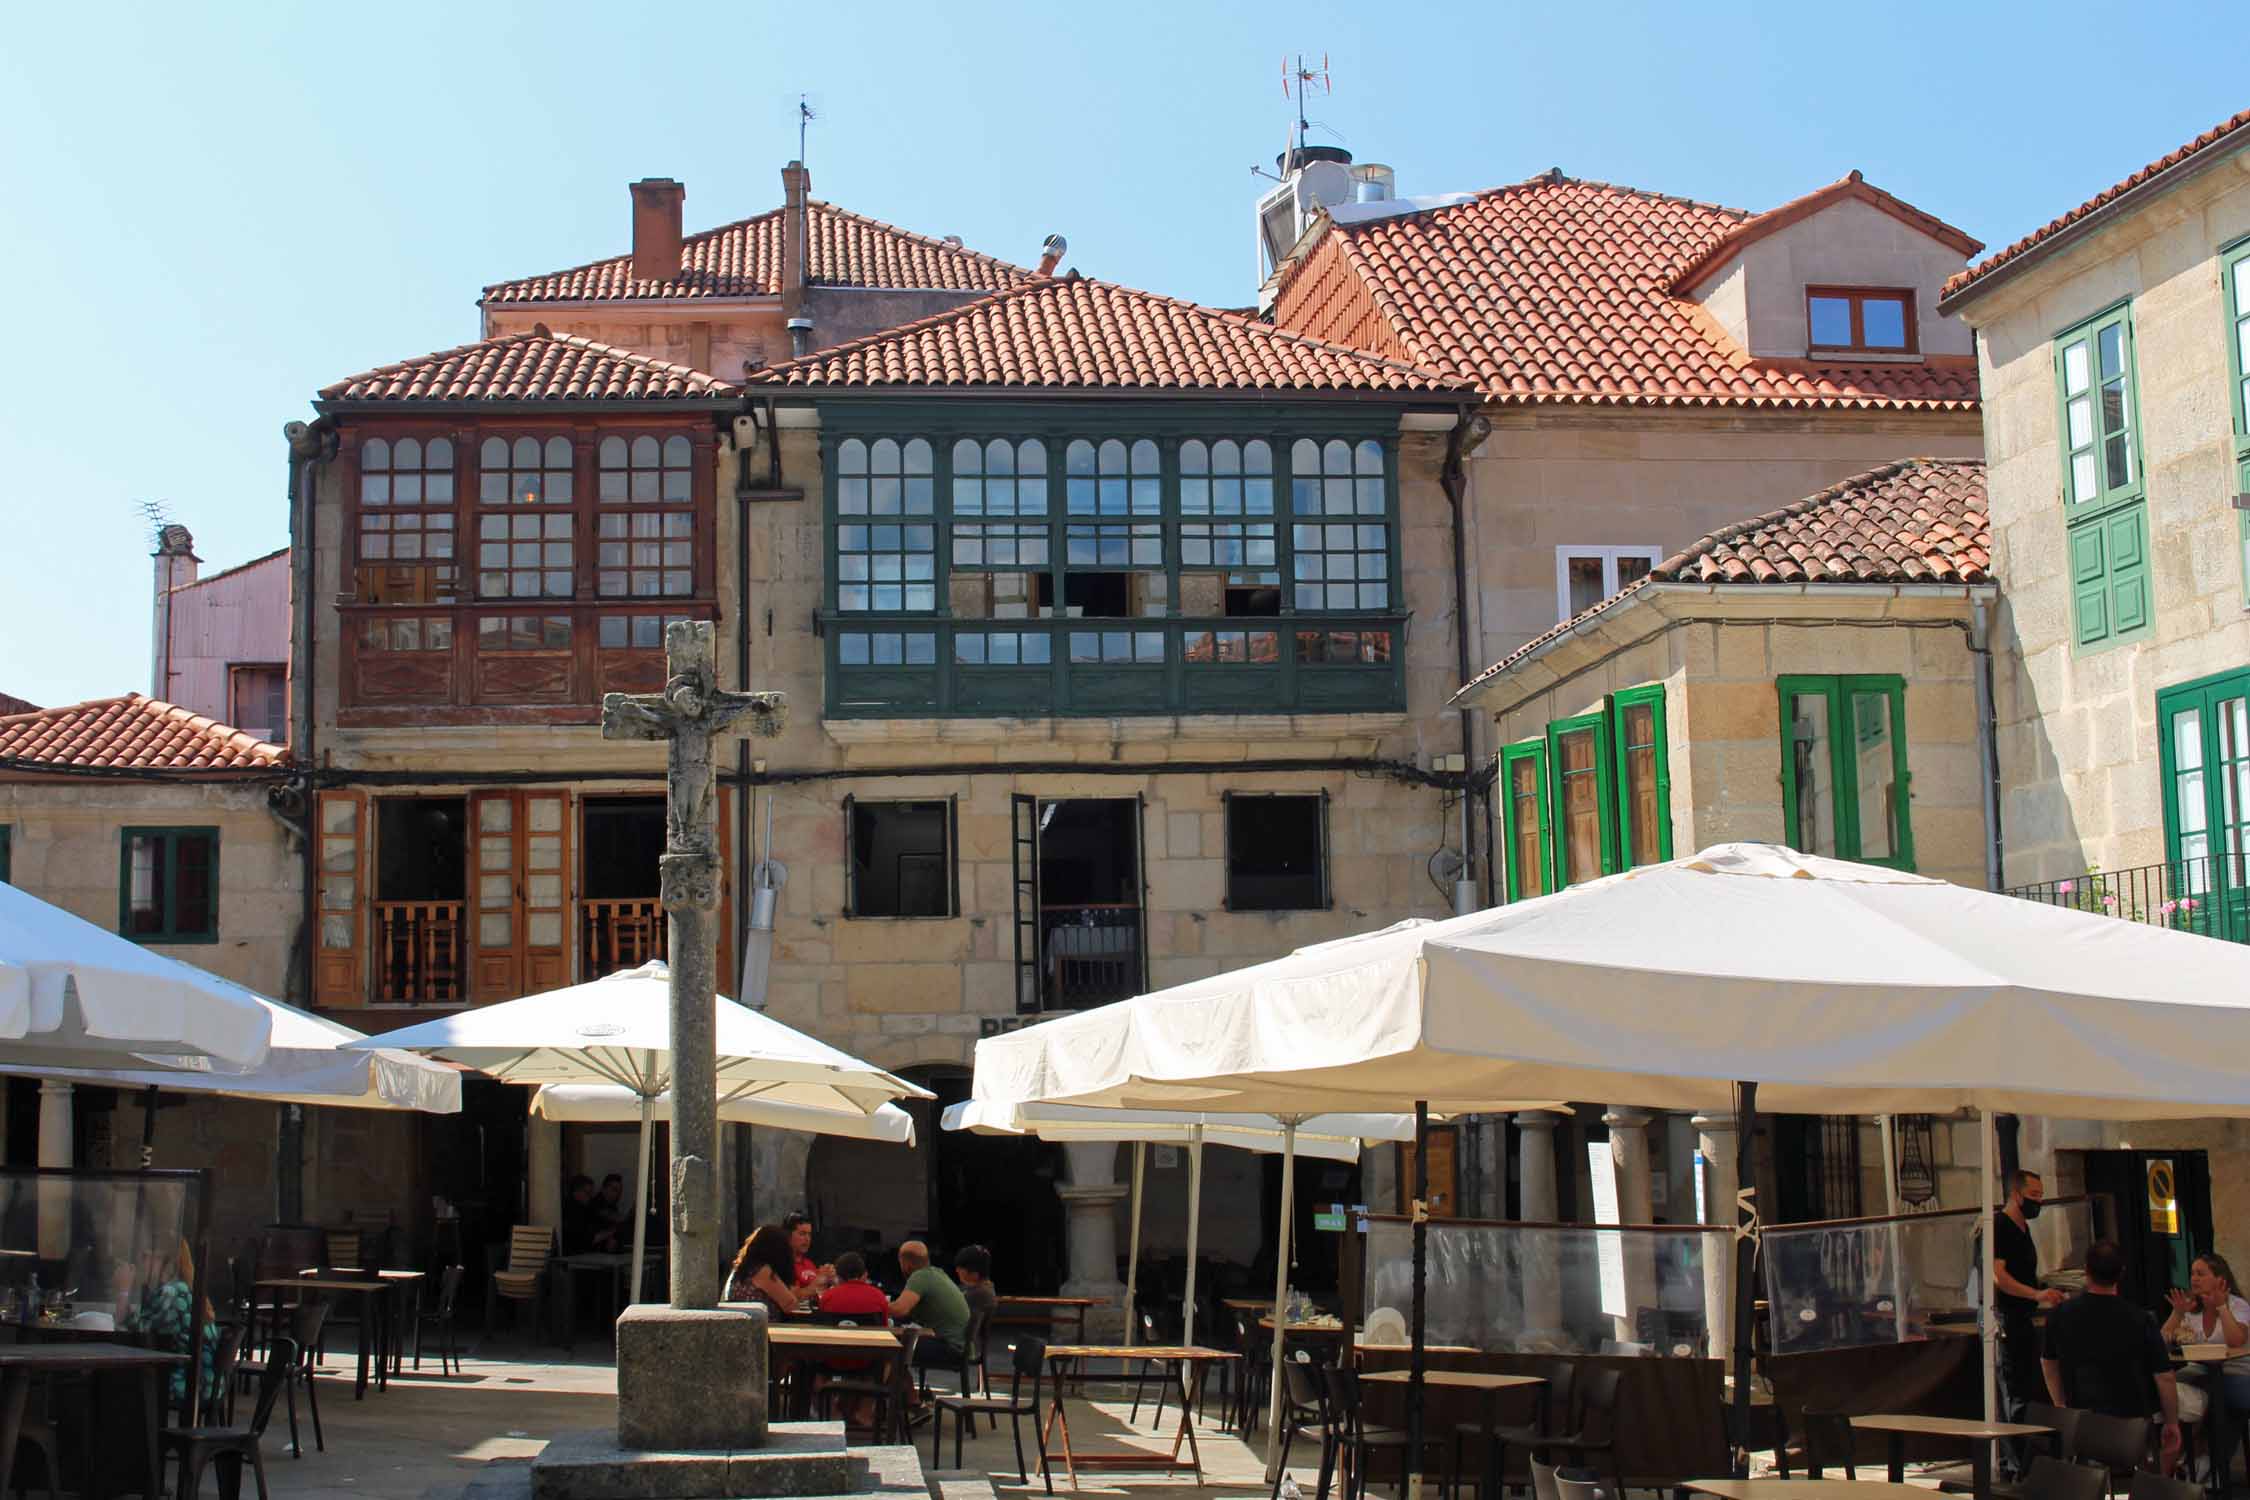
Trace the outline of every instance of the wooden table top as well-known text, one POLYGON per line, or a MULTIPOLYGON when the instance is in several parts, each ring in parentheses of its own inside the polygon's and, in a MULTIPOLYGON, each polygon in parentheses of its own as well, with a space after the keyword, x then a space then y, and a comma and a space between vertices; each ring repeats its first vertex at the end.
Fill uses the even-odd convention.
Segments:
POLYGON ((1954 1437, 1973 1440, 2048 1435, 2053 1429, 2042 1425, 1911 1414, 1867 1414, 1851 1416, 1850 1421, 1855 1429, 1914 1435, 1954 1437))
POLYGON ((1257 1299, 1237 1298, 1222 1299, 1222 1306, 1238 1311, 1249 1312, 1264 1312, 1270 1310, 1273 1301, 1269 1298, 1257 1299))
POLYGON ((900 1346, 891 1329, 879 1327, 846 1327, 834 1325, 801 1325, 775 1321, 769 1328, 769 1343, 773 1345, 808 1348, 897 1350, 900 1346))
POLYGON ((1870 1480, 1822 1479, 1750 1479, 1689 1480, 1684 1488, 1728 1500, 1927 1500, 1933 1491, 1909 1484, 1870 1480))
MULTIPOLYGON (((1546 1385, 1546 1378, 1540 1376, 1478 1371, 1426 1370, 1423 1378, 1425 1386, 1490 1391, 1546 1385)), ((1406 1384, 1410 1381, 1410 1370, 1394 1369, 1361 1374, 1361 1383, 1406 1384)))
POLYGON ((185 1364, 187 1355, 118 1343, 73 1341, 61 1343, 16 1344, 0 1346, 0 1368, 73 1368, 114 1367, 123 1368, 185 1364))
MULTIPOLYGON (((1343 1330, 1342 1322, 1300 1322, 1291 1322, 1286 1325, 1286 1333, 1293 1336, 1318 1336, 1341 1337, 1343 1330)), ((1269 1315, 1259 1318, 1259 1326, 1270 1330, 1276 1327, 1275 1320, 1269 1315)))
POLYGON ((1099 1358, 1169 1362, 1216 1362, 1239 1359, 1240 1353, 1193 1346, 1131 1345, 1049 1345, 1046 1350, 1049 1359, 1090 1359, 1099 1358))
MULTIPOLYGON (((302 1269, 298 1274, 300 1280, 337 1278, 365 1280, 370 1274, 359 1268, 302 1269)), ((428 1273, 419 1270, 399 1269, 378 1269, 372 1273, 373 1277, 386 1282, 398 1282, 425 1279, 428 1273)))
POLYGON ((258 1288, 277 1290, 300 1290, 305 1289, 364 1292, 386 1291, 392 1284, 383 1280, 349 1279, 321 1276, 300 1275, 293 1277, 262 1278, 253 1284, 258 1288))
POLYGON ((997 1299, 997 1305, 1004 1306, 1065 1308, 1089 1309, 1102 1304, 1100 1299, 1072 1297, 1018 1296, 1001 1295, 997 1299))

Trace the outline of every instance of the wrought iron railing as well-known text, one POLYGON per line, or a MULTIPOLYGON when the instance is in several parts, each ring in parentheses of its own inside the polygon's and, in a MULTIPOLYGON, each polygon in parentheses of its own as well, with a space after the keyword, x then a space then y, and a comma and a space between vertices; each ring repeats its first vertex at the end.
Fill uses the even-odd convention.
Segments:
POLYGON ((588 900, 581 901, 581 977, 596 978, 667 957, 668 922, 659 898, 588 900))
POLYGON ((1041 905, 1042 944, 1041 1003, 1044 1010, 1084 1009, 1125 999, 1142 990, 1143 915, 1139 905, 1103 904, 1079 905, 1041 905))
POLYGON ((379 1003, 458 1004, 465 999, 462 933, 464 906, 462 901, 381 901, 374 903, 375 927, 374 1000, 379 1003))
POLYGON ((2187 931, 2235 942, 2250 943, 2250 853, 2176 860, 2120 870, 2090 870, 2081 875, 2009 888, 2007 894, 2052 905, 2187 931))

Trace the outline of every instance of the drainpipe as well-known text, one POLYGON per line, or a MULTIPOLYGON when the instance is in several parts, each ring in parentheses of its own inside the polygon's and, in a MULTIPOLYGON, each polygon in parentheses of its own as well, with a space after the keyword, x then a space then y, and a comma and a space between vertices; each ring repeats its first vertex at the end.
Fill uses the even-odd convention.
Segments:
MULTIPOLYGON (((1464 404, 1450 433, 1439 480, 1451 509, 1451 535, 1456 607, 1457 682, 1467 684, 1473 674, 1469 636, 1468 583, 1464 510, 1467 486, 1466 455, 1489 435, 1491 421, 1474 406, 1464 404)), ((1459 711, 1463 772, 1460 837, 1464 867, 1456 883, 1455 906, 1457 914, 1475 909, 1477 898, 1474 873, 1476 865, 1469 807, 1472 794, 1467 776, 1474 768, 1474 709, 1464 705, 1459 711)), ((1493 900, 1491 860, 1485 862, 1484 899, 1493 900)))
POLYGON ((1980 798, 1986 846, 1985 858, 1987 889, 2001 891, 2004 867, 2004 844, 2000 813, 2000 774, 1997 753, 1993 654, 1990 643, 1990 598, 1981 595, 1972 599, 1971 654, 1977 659, 1973 676, 1978 727, 1978 749, 1980 764, 1980 798))
POLYGON ((315 659, 313 494, 319 464, 333 451, 334 427, 325 417, 313 423, 285 423, 291 554, 291 585, 296 618, 293 630, 290 750, 305 786, 302 899, 296 973, 297 1000, 309 1008, 312 1003, 315 961, 318 887, 317 813, 309 787, 309 775, 316 764, 314 670, 315 659))

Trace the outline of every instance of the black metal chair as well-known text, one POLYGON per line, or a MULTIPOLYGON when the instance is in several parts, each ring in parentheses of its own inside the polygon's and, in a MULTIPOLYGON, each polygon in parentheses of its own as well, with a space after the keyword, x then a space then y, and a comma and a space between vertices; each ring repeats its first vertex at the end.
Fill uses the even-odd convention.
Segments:
POLYGON ((1320 1463, 1316 1500, 1326 1500, 1341 1434, 1331 1415, 1326 1386, 1317 1366, 1307 1358, 1286 1359, 1283 1368, 1284 1386, 1283 1423, 1280 1458, 1273 1483, 1271 1500, 1279 1500, 1282 1480, 1287 1472, 1290 1452, 1299 1433, 1317 1437, 1320 1443, 1320 1463))
MULTIPOLYGON (((1170 1367, 1154 1361, 1144 1361, 1140 1372, 1135 1376, 1134 1395, 1129 1421, 1137 1420, 1138 1412, 1143 1401, 1147 1382, 1153 1378, 1157 1383, 1158 1397, 1155 1414, 1155 1422, 1160 1428, 1169 1386, 1170 1367)), ((1138 1313, 1142 1336, 1142 1345, 1152 1347, 1158 1344, 1154 1316, 1146 1311, 1138 1313)))
POLYGON ((259 1500, 270 1500, 260 1444, 278 1398, 290 1384, 304 1356, 290 1338, 275 1339, 264 1360, 251 1421, 245 1426, 204 1426, 162 1429, 159 1434, 160 1451, 179 1460, 178 1500, 192 1500, 199 1492, 203 1472, 215 1464, 219 1466, 221 1495, 239 1496, 241 1465, 247 1460, 252 1469, 259 1500))
MULTIPOLYGON (((895 1367, 889 1379, 846 1375, 819 1381, 819 1366, 800 1367, 801 1377, 816 1383, 811 1402, 823 1419, 833 1419, 838 1402, 865 1398, 875 1403, 876 1411, 868 1430, 878 1435, 894 1428, 902 1438, 906 1429, 906 1395, 917 1349, 927 1334, 920 1326, 908 1324, 891 1330, 900 1347, 895 1367)), ((846 1322, 835 1326, 863 1326, 846 1322)))
POLYGON ((2128 1492, 2128 1500, 2205 1500, 2202 1486, 2191 1481, 2173 1479, 2145 1471, 2139 1471, 2133 1475, 2128 1492))
MULTIPOLYGON (((34 1385, 26 1400, 37 1409, 28 1411, 20 1426, 17 1442, 16 1462, 20 1465, 24 1448, 38 1452, 42 1460, 47 1500, 58 1500, 59 1478, 59 1433, 49 1408, 49 1382, 39 1382, 34 1385)), ((28 1495, 28 1487, 20 1467, 16 1471, 18 1477, 18 1496, 28 1495)))
MULTIPOLYGON (((2027 1439, 2032 1444, 2044 1443, 2052 1457, 2066 1462, 2075 1461, 2077 1424, 2083 1413, 2076 1409, 2040 1403, 2025 1403, 2020 1416, 2023 1423, 2049 1428, 2046 1439, 2035 1438, 2027 1439)), ((1939 1478, 1938 1488, 1949 1493, 1972 1494, 1975 1488, 1973 1478, 1957 1469, 1954 1474, 1939 1478)), ((1994 1500, 2024 1500, 2024 1481, 2011 1481, 1995 1477, 1991 1487, 1994 1500)))
POLYGON ((1808 1477, 1814 1480, 1823 1479, 1828 1468, 1841 1468, 1847 1480, 1856 1480, 1856 1433, 1848 1414, 1808 1410, 1801 1412, 1804 1441, 1805 1465, 1808 1477))
POLYGON ((1433 1452, 1443 1459, 1444 1441, 1438 1433, 1425 1433, 1423 1455, 1412 1454, 1410 1436, 1400 1429, 1367 1425, 1364 1418, 1358 1372, 1348 1367, 1324 1365, 1318 1367, 1327 1386, 1329 1418, 1338 1427, 1338 1451, 1342 1462, 1343 1500, 1353 1500, 1364 1494, 1368 1467, 1373 1454, 1381 1452, 1397 1453, 1401 1466, 1401 1493, 1408 1489, 1406 1478, 1415 1464, 1433 1452))
POLYGON ((1617 1450, 1618 1408, 1622 1371, 1610 1366, 1586 1371, 1577 1382, 1577 1411, 1572 1429, 1551 1439, 1548 1446, 1554 1451, 1569 1453, 1573 1467, 1593 1467, 1592 1460, 1604 1457, 1619 1496, 1624 1488, 1617 1450))
MULTIPOLYGON (((2137 1471, 2148 1458, 2150 1431, 2147 1419, 2118 1418, 2091 1411, 2081 1411, 2074 1430, 2073 1457, 2079 1465, 2089 1466, 2105 1475, 2107 1492, 2115 1495, 2118 1477, 2137 1471)), ((2031 1492, 2028 1474, 2024 1489, 2028 1496, 2031 1492)))
POLYGON ((2042 1454, 2035 1456, 2021 1486, 2025 1500, 2100 1500, 2109 1487, 2103 1469, 2062 1461, 2042 1454))
MULTIPOLYGON (((439 1295, 434 1306, 423 1311, 422 1322, 425 1327, 434 1327, 437 1339, 437 1350, 441 1374, 461 1374, 461 1361, 454 1334, 459 1295, 465 1276, 465 1266, 455 1264, 445 1268, 441 1275, 439 1295)), ((417 1333, 415 1367, 419 1370, 420 1340, 417 1333)))
POLYGON ((940 1456, 940 1438, 946 1413, 954 1414, 954 1468, 962 1467, 964 1425, 972 1425, 977 1414, 986 1415, 997 1431, 997 1417, 1008 1415, 1019 1469, 1019 1483, 1028 1484, 1028 1472, 1022 1441, 1021 1419, 1030 1416, 1046 1489, 1051 1495, 1053 1488, 1041 1421, 1041 1404, 1046 1342, 1025 1336, 1012 1346, 1009 1390, 1006 1396, 983 1394, 936 1395, 932 1420, 931 1467, 937 1467, 940 1456), (1031 1384, 1028 1397, 1023 1389, 1027 1375, 1031 1384))
POLYGON ((1456 1424, 1451 1462, 1455 1475, 1461 1473, 1467 1442, 1480 1439, 1486 1447, 1485 1476, 1495 1494, 1504 1484, 1507 1449, 1520 1448, 1533 1457, 1543 1455, 1559 1429, 1570 1422, 1577 1365, 1572 1361, 1561 1359, 1541 1360, 1534 1371, 1546 1382, 1539 1390, 1537 1411, 1531 1423, 1485 1425, 1482 1421, 1456 1424))
POLYGON ((1237 1434, 1246 1437, 1255 1431, 1261 1419, 1270 1392, 1272 1333, 1249 1317, 1238 1315, 1234 1319, 1236 1346, 1242 1355, 1240 1377, 1235 1389, 1231 1423, 1237 1434))

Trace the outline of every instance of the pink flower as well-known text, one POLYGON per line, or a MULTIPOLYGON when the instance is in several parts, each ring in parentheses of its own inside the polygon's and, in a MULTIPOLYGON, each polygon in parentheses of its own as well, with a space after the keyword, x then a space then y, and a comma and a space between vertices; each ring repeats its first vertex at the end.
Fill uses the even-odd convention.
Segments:
POLYGON ((2160 907, 2161 914, 2168 916, 2174 913, 2180 904, 2175 900, 2166 900, 2160 907))
POLYGON ((2117 899, 2114 894, 2105 894, 2102 898, 2102 903, 2105 907, 2114 908, 2117 903, 2117 899))
POLYGON ((2075 882, 2070 879, 2060 882, 2057 888, 2059 894, 2068 896, 2073 893, 2075 888, 2075 882))
POLYGON ((2195 911, 2199 905, 2198 901, 2192 898, 2184 898, 2179 901, 2180 910, 2185 911, 2195 911))

